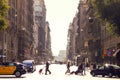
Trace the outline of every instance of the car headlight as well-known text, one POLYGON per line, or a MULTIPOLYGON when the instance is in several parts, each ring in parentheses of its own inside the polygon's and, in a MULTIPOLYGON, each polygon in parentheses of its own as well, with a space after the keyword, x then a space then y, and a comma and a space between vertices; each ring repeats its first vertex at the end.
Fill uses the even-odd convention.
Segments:
POLYGON ((31 65, 30 68, 33 68, 31 65))

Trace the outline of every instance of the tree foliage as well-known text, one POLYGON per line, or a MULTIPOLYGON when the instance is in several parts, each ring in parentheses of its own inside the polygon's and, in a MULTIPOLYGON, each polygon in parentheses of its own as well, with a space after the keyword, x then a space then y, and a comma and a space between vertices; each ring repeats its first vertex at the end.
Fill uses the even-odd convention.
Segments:
POLYGON ((107 28, 107 29, 111 34, 115 35, 119 35, 120 37, 120 0, 91 0, 91 3, 95 11, 94 16, 99 19, 105 22, 106 22, 107 28))
POLYGON ((6 19, 1 17, 0 20, 0 30, 8 28, 7 27, 7 20, 6 19))
POLYGON ((8 10, 9 9, 8 0, 0 0, 0 31, 2 29, 6 29, 7 27, 7 23, 6 14, 8 10))

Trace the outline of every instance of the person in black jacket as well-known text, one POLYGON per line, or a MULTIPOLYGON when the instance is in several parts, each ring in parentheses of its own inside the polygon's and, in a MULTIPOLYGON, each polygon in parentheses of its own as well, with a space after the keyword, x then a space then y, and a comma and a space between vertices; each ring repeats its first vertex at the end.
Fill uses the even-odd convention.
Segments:
POLYGON ((65 74, 70 73, 70 61, 68 61, 66 67, 67 65, 67 70, 66 70, 65 74))
POLYGON ((46 76, 48 71, 49 73, 50 74, 51 74, 51 70, 50 72, 49 67, 50 64, 47 60, 46 65, 45 74, 46 76))
POLYGON ((82 63, 77 67, 79 68, 75 71, 72 71, 70 74, 76 73, 74 74, 78 75, 76 74, 81 73, 83 76, 84 64, 82 63))

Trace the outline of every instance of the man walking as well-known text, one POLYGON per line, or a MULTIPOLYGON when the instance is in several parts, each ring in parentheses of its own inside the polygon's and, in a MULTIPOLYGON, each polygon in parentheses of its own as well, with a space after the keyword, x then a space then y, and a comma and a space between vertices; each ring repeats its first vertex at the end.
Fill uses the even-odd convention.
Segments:
POLYGON ((46 76, 48 71, 49 73, 50 74, 51 74, 51 70, 50 72, 49 67, 50 64, 47 60, 46 65, 45 74, 46 76))

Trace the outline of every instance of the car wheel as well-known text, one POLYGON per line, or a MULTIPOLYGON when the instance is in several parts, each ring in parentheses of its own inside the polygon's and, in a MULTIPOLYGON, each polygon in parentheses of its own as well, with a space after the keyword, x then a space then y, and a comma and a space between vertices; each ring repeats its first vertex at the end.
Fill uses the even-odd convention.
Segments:
POLYGON ((112 77, 112 73, 109 73, 108 76, 111 77, 112 77))
POLYGON ((21 77, 21 73, 18 71, 16 71, 15 74, 16 77, 21 77))
POLYGON ((102 77, 105 77, 105 75, 102 75, 102 77))
POLYGON ((95 76, 95 73, 93 72, 90 74, 93 76, 95 76))

